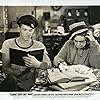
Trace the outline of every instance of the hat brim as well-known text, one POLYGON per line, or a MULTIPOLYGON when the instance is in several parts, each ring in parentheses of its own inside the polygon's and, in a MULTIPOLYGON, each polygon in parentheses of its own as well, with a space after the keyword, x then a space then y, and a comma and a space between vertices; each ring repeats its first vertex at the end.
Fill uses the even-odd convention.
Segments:
POLYGON ((88 28, 84 28, 86 29, 82 29, 77 31, 73 33, 72 32, 71 38, 70 36, 69 40, 73 38, 75 35, 80 34, 86 31, 88 31, 88 28))

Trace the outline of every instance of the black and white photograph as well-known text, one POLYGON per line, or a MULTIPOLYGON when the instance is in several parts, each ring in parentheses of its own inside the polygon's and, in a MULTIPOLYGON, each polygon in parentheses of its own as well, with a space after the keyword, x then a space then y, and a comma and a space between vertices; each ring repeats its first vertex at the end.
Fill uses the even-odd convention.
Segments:
MULTIPOLYGON (((60 93, 64 93, 68 93, 75 92, 74 96, 81 92, 92 93, 95 92, 100 93, 100 6, 96 5, 62 5, 28 5, 20 6, 16 5, 12 6, 8 5, 1 5, 0 8, 0 93, 9 93, 9 95, 14 95, 13 93, 41 93, 59 93, 56 96, 60 93)), ((87 96, 92 95, 90 94, 87 96)))

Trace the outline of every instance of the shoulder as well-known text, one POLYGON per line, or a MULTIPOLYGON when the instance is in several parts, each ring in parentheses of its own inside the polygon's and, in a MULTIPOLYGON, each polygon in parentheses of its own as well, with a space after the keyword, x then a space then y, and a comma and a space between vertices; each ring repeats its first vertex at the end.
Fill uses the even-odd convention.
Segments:
POLYGON ((12 39, 8 39, 3 42, 3 43, 7 43, 15 41, 15 38, 10 38, 12 39))
POLYGON ((9 49, 14 42, 14 38, 10 39, 8 39, 4 41, 2 46, 1 51, 3 53, 7 53, 5 52, 9 51, 9 49))
POLYGON ((43 43, 39 41, 34 40, 34 45, 36 45, 38 47, 45 47, 43 43))
POLYGON ((15 41, 15 38, 10 38, 12 39, 8 39, 3 42, 3 44, 7 44, 12 43, 15 41))
POLYGON ((67 40, 69 41, 65 42, 65 46, 72 46, 73 45, 73 41, 71 40, 67 40))

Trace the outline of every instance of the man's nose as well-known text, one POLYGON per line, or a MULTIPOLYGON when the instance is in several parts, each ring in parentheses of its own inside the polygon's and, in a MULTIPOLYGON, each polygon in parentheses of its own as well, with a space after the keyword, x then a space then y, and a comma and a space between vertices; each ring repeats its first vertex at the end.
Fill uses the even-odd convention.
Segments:
POLYGON ((28 31, 27 29, 26 34, 29 35, 30 33, 29 29, 28 31))

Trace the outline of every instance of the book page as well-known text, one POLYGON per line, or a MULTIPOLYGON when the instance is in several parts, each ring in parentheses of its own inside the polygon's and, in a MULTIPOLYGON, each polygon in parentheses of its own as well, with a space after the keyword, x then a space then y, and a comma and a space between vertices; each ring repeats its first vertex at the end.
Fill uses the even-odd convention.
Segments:
POLYGON ((54 71, 51 71, 48 76, 49 79, 51 83, 57 83, 62 82, 66 82, 70 81, 69 77, 68 77, 63 73, 58 70, 60 69, 54 69, 54 71))
POLYGON ((76 72, 64 71, 66 72, 62 72, 67 76, 73 81, 76 80, 83 80, 89 78, 89 76, 85 74, 81 74, 77 72, 76 72))
POLYGON ((76 86, 85 84, 89 84, 93 82, 96 82, 96 80, 87 79, 84 81, 78 82, 74 82, 62 83, 58 83, 58 85, 62 87, 64 89, 76 86))
POLYGON ((28 52, 21 50, 10 48, 10 63, 13 64, 20 65, 24 66, 25 64, 23 58, 25 55, 26 57, 28 53, 29 54, 32 56, 36 57, 37 60, 42 61, 44 52, 44 49, 33 49, 33 51, 28 51, 28 52))
MULTIPOLYGON (((38 19, 40 14, 42 15, 44 10, 44 12, 47 12, 49 11, 51 15, 51 16, 56 12, 59 16, 64 13, 63 12, 64 10, 62 9, 58 11, 54 11, 51 8, 51 6, 62 6, 62 8, 69 8, 71 7, 77 9, 77 7, 79 7, 81 8, 85 6, 87 7, 92 6, 100 6, 100 0, 0 0, 0 5, 4 7, 4 6, 10 8, 12 5, 13 7, 9 10, 8 8, 8 14, 7 11, 4 11, 6 9, 3 9, 4 15, 3 13, 3 20, 2 17, 2 11, 1 11, 1 31, 3 27, 3 31, 4 30, 3 34, 5 35, 6 31, 8 30, 7 22, 8 20, 9 24, 14 21, 16 21, 19 16, 23 14, 32 14, 32 12, 36 12, 34 14, 37 18, 38 19), (30 8, 28 10, 28 13, 26 9, 23 9, 24 6, 26 6, 26 8, 30 8), (33 8, 34 6, 36 11, 32 11, 35 9, 33 8), (8 15, 8 18, 4 16, 7 15, 8 15), (15 17, 10 17, 12 16, 17 16, 15 17), (11 16, 9 15, 10 13, 11 15, 11 16), (15 7, 14 9, 12 8, 15 7), (21 9, 19 8, 22 7, 21 9), (43 8, 45 9, 42 9, 43 8), (40 10, 41 9, 43 10, 40 10), (13 10, 15 11, 12 11, 13 10), (11 19, 8 19, 9 18, 11 19), (2 22, 3 21, 3 24, 2 22)), ((10 100, 16 99, 20 100, 25 99, 25 100, 30 99, 30 100, 37 99, 35 100, 41 99, 39 100, 48 98, 48 100, 51 100, 53 98, 54 100, 61 99, 67 100, 71 99, 71 100, 75 99, 76 100, 80 99, 84 100, 89 99, 95 100, 93 99, 99 100, 100 98, 100 85, 98 89, 82 92, 84 91, 77 91, 73 92, 69 90, 69 91, 62 92, 62 89, 57 89, 60 91, 55 91, 49 90, 46 92, 41 91, 41 90, 37 92, 33 90, 34 91, 24 92, 0 92, 0 96, 1 100, 5 100, 12 99, 10 100)), ((94 21, 100 18, 99 16, 98 18, 96 14, 93 15, 93 16, 89 16, 90 18, 94 16, 94 17, 96 19, 91 21, 94 21)), ((55 54, 55 52, 52 52, 52 54, 55 54)), ((97 76, 99 79, 100 75, 97 76)), ((91 78, 93 78, 92 76, 91 74, 91 78)), ((65 83, 64 86, 66 86, 65 83)), ((98 13, 99 15, 99 10, 98 13)), ((44 34, 47 35, 49 34, 44 34)), ((13 30, 12 28, 11 30, 13 30)), ((10 30, 10 27, 9 28, 10 30)), ((52 48, 52 45, 51 46, 52 48)))

